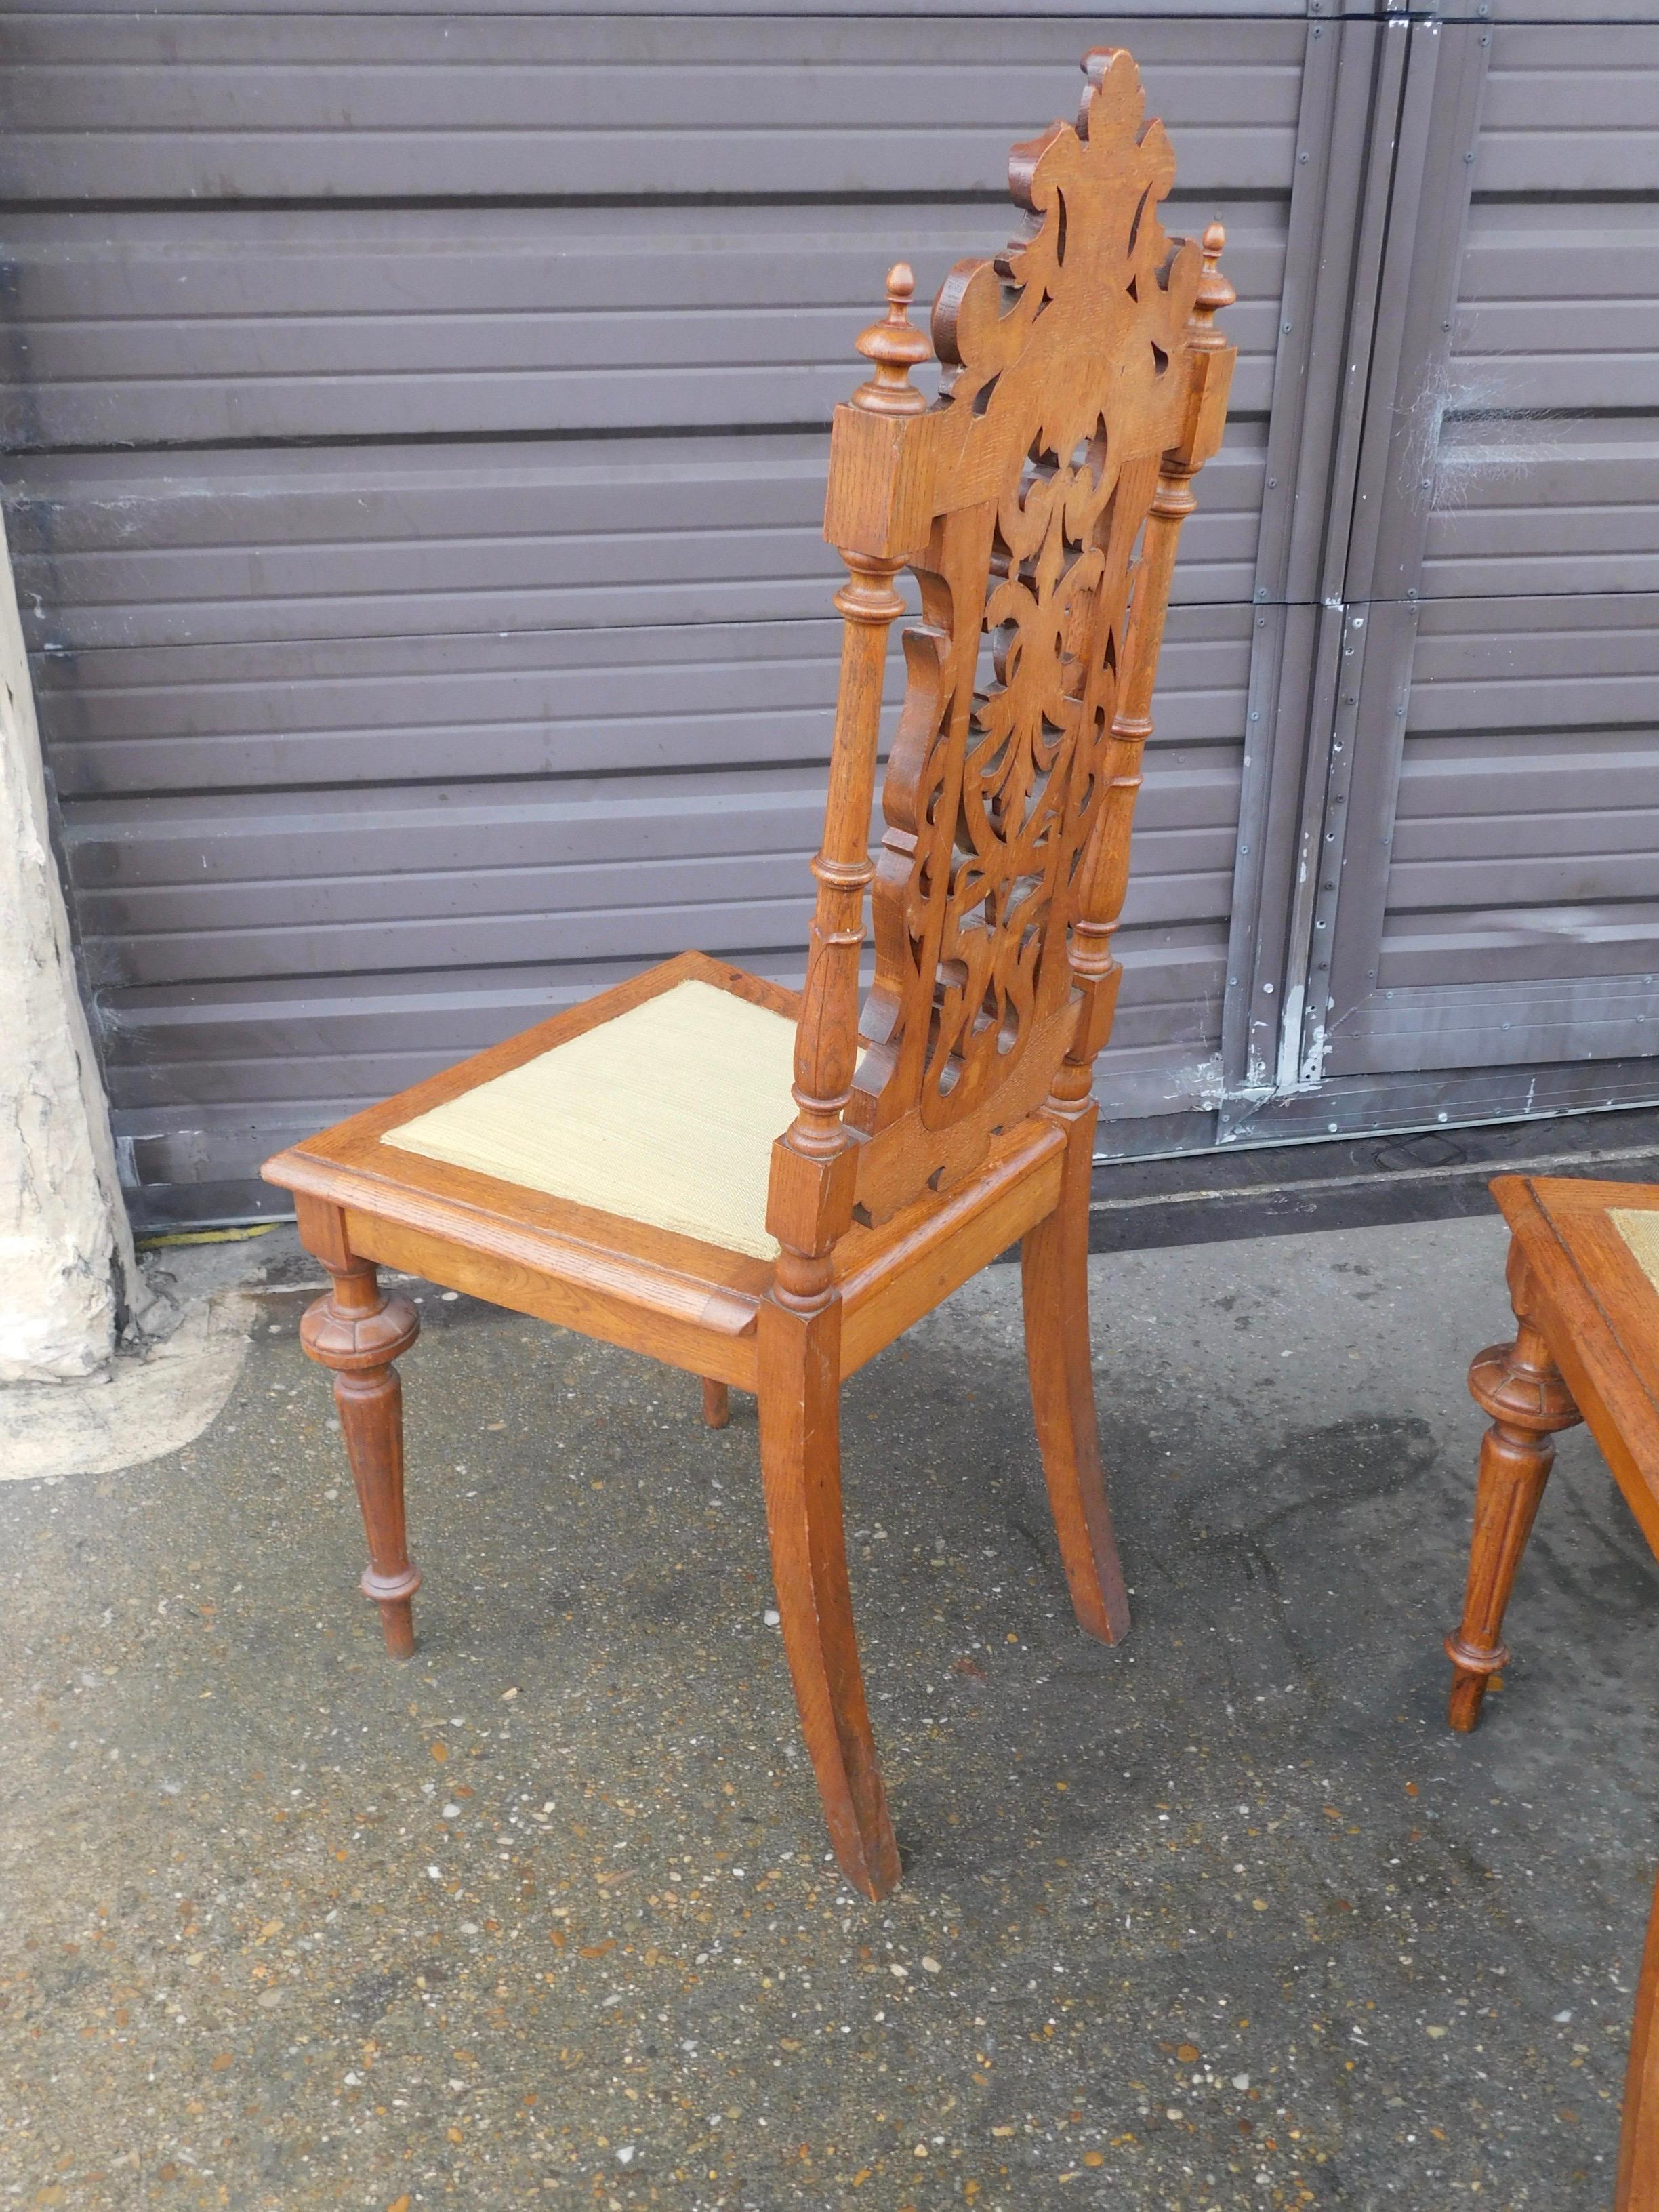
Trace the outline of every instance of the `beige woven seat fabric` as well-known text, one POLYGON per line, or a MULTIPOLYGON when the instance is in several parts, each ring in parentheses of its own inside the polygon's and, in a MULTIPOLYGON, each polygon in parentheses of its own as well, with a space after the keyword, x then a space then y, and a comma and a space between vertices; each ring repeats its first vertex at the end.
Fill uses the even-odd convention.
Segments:
POLYGON ((1659 1212, 1631 1209, 1609 1209, 1609 1218, 1651 1283, 1659 1290, 1659 1212))
POLYGON ((404 1150, 765 1260, 776 1257, 779 1247, 764 1225, 772 1142, 792 1124, 795 1021, 700 981, 690 979, 386 1133, 385 1143, 404 1150))

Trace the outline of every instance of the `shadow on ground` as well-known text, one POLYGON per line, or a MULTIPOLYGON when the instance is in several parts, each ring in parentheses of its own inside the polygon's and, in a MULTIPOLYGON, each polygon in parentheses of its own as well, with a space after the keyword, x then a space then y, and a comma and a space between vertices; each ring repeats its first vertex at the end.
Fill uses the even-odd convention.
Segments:
POLYGON ((231 1401, 194 1446, 122 1474, 0 1490, 12 1589, 5 1637, 3 2190, 27 2205, 266 2208, 591 2205, 975 2207, 1606 2207, 1653 1839, 1655 1571, 1591 1446, 1567 1438, 1510 1620, 1518 1660, 1474 1740, 1445 1733, 1440 1634, 1456 1612, 1479 1419, 1462 1389, 1468 1354, 1504 1331, 1500 1229, 1476 1221, 1101 1258, 1092 1264, 1099 1393, 1136 1625, 1115 1651, 1085 1643, 1071 1623, 1029 1426, 1014 1269, 994 1269, 849 1386, 844 1425, 854 1595, 908 1875, 884 1908, 858 1900, 829 1864, 770 1606, 751 1401, 707 1433, 693 1380, 419 1285, 425 1335, 405 1364, 421 1650, 397 1668, 355 1586, 360 1539, 321 1377, 298 1354, 299 1290, 270 1292, 231 1401))

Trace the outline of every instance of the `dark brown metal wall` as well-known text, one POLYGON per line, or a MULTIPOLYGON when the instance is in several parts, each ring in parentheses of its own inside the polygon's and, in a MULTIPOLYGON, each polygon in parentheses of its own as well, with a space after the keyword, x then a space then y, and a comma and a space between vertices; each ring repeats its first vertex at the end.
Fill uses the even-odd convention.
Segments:
MULTIPOLYGON (((1225 219, 1241 355, 1234 419, 1184 550, 1135 852, 1122 1012, 1102 1079, 1115 1151, 1212 1143, 1334 1118, 1349 1128, 1431 1120, 1530 1055, 1428 1056, 1448 989, 1536 980, 1493 954, 1488 922, 1523 855, 1530 908, 1586 917, 1543 932, 1559 983, 1631 986, 1635 907, 1659 896, 1659 835, 1629 802, 1653 755, 1638 691, 1654 632, 1604 596, 1659 502, 1630 406, 1632 270, 1652 140, 1605 131, 1599 92, 1659 78, 1655 30, 1339 20, 1316 0, 1309 15, 1262 6, 1110 17, 993 9, 641 13, 47 11, 9 18, 4 120, 7 509, 76 916, 121 1137, 149 1217, 243 1212, 257 1160, 283 1140, 685 944, 798 973, 836 672, 835 564, 817 538, 828 411, 858 371, 849 344, 901 252, 930 289, 952 259, 1006 235, 1006 146, 1073 103, 1078 53, 1104 40, 1133 48, 1182 162, 1174 224, 1225 219), (1397 832, 1391 862, 1347 851, 1340 915, 1306 878, 1340 793, 1343 641, 1376 603, 1358 698, 1410 691, 1404 749, 1384 730, 1376 820, 1397 832), (1440 992, 1389 1046, 1375 994, 1319 1021, 1321 937, 1357 946, 1380 896, 1384 989, 1440 992), (1389 289, 1420 297, 1434 254, 1463 304, 1440 380, 1389 289), (1590 422, 1516 434, 1459 399, 1497 356, 1515 406, 1599 410, 1590 422), (1405 511, 1395 424, 1428 395, 1426 513, 1405 511), (1570 235, 1589 244, 1572 329, 1556 304, 1570 235), (1598 707, 1573 724, 1554 700, 1604 669, 1598 707), (1417 580, 1378 570, 1420 519, 1417 580), (1564 777, 1585 817, 1551 842, 1564 777), (1607 952, 1591 918, 1613 903, 1626 932, 1607 952), (1470 118, 1477 200, 1462 253, 1470 118)), ((1524 1021, 1532 1060, 1562 1056, 1540 1008, 1524 1021)))
POLYGON ((1429 514, 1414 583, 1423 601, 1411 666, 1391 863, 1382 893, 1374 994, 1339 1000, 1328 1068, 1425 1068, 1624 1058, 1655 1049, 1655 969, 1659 969, 1659 37, 1651 28, 1499 24, 1492 30, 1468 217, 1447 345, 1419 368, 1408 425, 1427 461, 1429 514))
POLYGON ((1345 283, 1310 272, 1310 317, 1333 341, 1310 361, 1310 397, 1337 419, 1322 514, 1264 515, 1263 546, 1279 545, 1264 597, 1284 604, 1280 647, 1253 664, 1251 707, 1267 734, 1244 779, 1220 1126, 1224 1141, 1414 1127, 1630 1103, 1657 1097, 1655 972, 1659 967, 1659 262, 1650 237, 1659 191, 1659 27, 1650 0, 1570 20, 1541 0, 1473 0, 1441 18, 1387 18, 1375 62, 1341 52, 1332 100, 1372 137, 1344 216, 1355 246, 1345 283))
POLYGON ((1480 84, 1468 218, 1461 254, 1445 253, 1451 329, 1402 367, 1391 426, 1401 448, 1389 534, 1396 549, 1378 586, 1407 600, 1397 644, 1364 678, 1387 719, 1404 725, 1398 757, 1371 732, 1380 811, 1392 808, 1393 846, 1343 913, 1326 1065, 1328 1074, 1614 1061, 1655 1049, 1659 937, 1659 33, 1646 26, 1501 24, 1443 33, 1472 48, 1480 84))

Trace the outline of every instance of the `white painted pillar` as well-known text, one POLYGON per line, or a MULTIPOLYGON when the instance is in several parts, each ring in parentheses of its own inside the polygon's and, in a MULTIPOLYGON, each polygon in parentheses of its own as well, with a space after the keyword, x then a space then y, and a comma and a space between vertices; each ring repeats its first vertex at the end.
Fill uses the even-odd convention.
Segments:
POLYGON ((139 1282, 127 1216, 118 1185, 107 1107, 76 979, 66 908, 51 848, 40 746, 10 564, 0 519, 0 1382, 50 1382, 93 1374, 112 1357, 121 1310, 137 1304, 139 1282))

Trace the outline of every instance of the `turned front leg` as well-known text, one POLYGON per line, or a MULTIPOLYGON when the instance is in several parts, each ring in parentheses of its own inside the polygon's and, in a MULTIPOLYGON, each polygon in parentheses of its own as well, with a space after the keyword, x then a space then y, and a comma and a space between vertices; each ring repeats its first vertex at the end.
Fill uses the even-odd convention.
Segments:
POLYGON ((419 1334, 419 1319, 410 1300, 382 1292, 374 1265, 355 1259, 344 1267, 330 1265, 333 1287, 310 1307, 301 1321, 301 1340, 306 1353, 335 1373, 334 1397, 361 1508, 370 1559, 360 1586, 380 1607, 386 1647, 395 1658, 408 1658, 414 1650, 411 1600, 422 1579, 408 1554, 405 1526, 401 1388, 392 1361, 412 1346, 419 1334))
POLYGON ((1444 1643, 1455 1670, 1448 1716, 1453 1729, 1467 1733, 1476 1726, 1489 1679, 1508 1663, 1510 1654, 1501 1640, 1502 1620, 1554 1457, 1553 1434, 1582 1419, 1541 1334, 1530 1318, 1531 1285, 1518 1246, 1512 1243, 1508 1278, 1519 1332, 1512 1345, 1487 1347, 1475 1358, 1468 1377, 1470 1392, 1492 1420, 1481 1446, 1474 1528, 1462 1625, 1444 1643))

